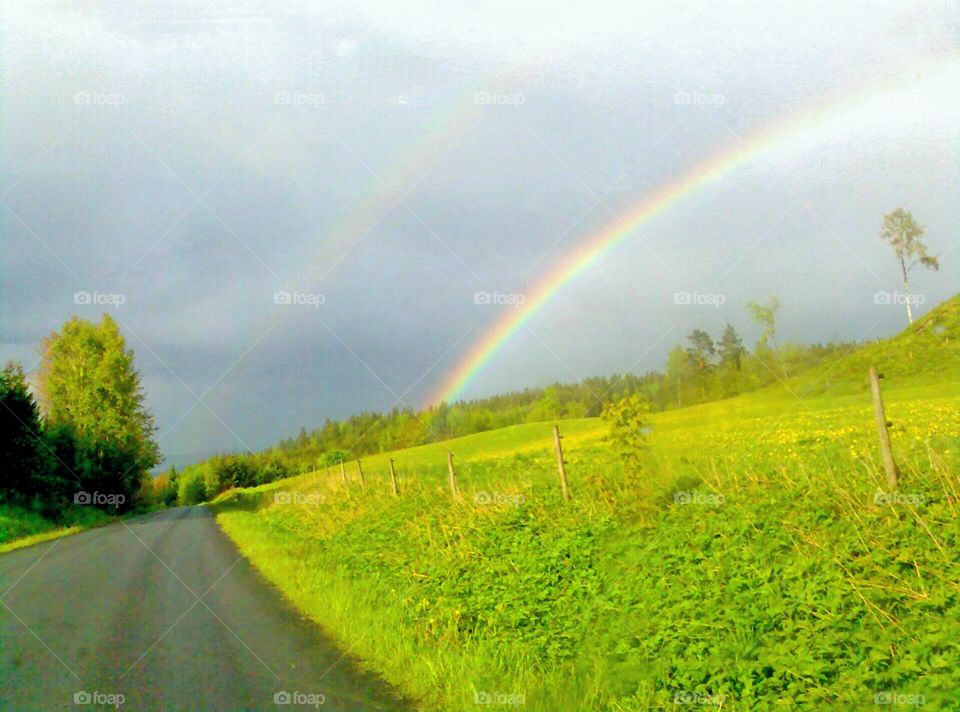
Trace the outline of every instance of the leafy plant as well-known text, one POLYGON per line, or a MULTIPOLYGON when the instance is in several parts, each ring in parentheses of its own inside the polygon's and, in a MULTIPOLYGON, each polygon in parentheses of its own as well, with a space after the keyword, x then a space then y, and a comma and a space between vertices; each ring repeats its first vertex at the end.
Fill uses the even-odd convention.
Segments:
POLYGON ((635 470, 640 468, 646 446, 646 432, 649 426, 645 419, 650 412, 650 403, 644 395, 635 394, 606 404, 600 417, 610 425, 610 439, 617 453, 627 467, 635 470))

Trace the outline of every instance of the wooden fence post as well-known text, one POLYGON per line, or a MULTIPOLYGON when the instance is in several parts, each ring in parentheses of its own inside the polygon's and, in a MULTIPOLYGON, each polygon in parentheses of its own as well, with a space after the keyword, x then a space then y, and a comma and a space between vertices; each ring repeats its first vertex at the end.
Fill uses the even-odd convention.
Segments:
POLYGON ((361 488, 364 489, 365 487, 365 479, 364 474, 362 468, 361 460, 358 458, 356 461, 357 465, 357 469, 359 476, 361 484, 361 488))
POLYGON ((395 496, 399 494, 397 481, 394 464, 394 461, 391 457, 389 460, 389 468, 393 493, 395 496))
POLYGON ((447 459, 449 478, 449 483, 452 496, 457 497, 458 493, 456 482, 456 476, 453 461, 453 453, 449 450, 447 453, 447 459))
POLYGON ((897 487, 898 471, 892 452, 891 445, 879 381, 882 375, 878 374, 876 367, 872 365, 869 368, 869 373, 875 416, 883 462, 889 488, 892 492, 897 487))
POLYGON ((563 455, 561 443, 561 437, 558 425, 554 424, 553 430, 556 454, 558 465, 558 470, 561 486, 562 493, 564 500, 570 500, 570 495, 568 482, 563 455))
POLYGON ((347 477, 345 472, 345 468, 343 460, 341 460, 340 463, 340 469, 343 483, 346 484, 348 483, 347 477))

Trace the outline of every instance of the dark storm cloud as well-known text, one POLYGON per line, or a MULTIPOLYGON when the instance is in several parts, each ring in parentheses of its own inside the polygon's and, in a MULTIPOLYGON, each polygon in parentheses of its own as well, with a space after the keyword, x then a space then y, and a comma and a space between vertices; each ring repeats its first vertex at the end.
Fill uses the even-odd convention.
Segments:
MULTIPOLYGON (((366 409, 418 404, 502 311, 474 302, 475 292, 526 292, 570 249, 717 148, 813 98, 954 47, 936 7, 864 4, 768 14, 745 4, 734 12, 583 5, 492 3, 439 12, 425 2, 403 6, 333 3, 319 11, 306 4, 104 4, 84 8, 52 3, 7 7, 4 88, 2 355, 35 363, 39 340, 74 313, 94 319, 105 309, 116 316, 134 348, 167 454, 262 447, 300 427, 366 409), (722 95, 724 101, 701 107, 677 105, 677 91, 722 95), (292 304, 276 304, 276 293, 290 293, 292 304)), ((901 314, 877 308, 870 296, 881 287, 895 288, 895 266, 875 237, 882 213, 902 203, 925 221, 933 250, 946 251, 955 239, 957 166, 942 150, 956 140, 956 122, 946 120, 957 97, 942 97, 947 109, 874 124, 866 117, 852 134, 840 131, 815 162, 803 152, 749 164, 655 221, 568 286, 497 357, 474 387, 477 394, 614 371, 658 368, 667 350, 695 325, 716 330, 729 320, 750 333, 741 305, 748 299, 780 294, 784 336, 798 339, 857 338, 870 323, 876 336, 899 328, 901 314), (683 289, 724 293, 722 308, 678 310, 671 295, 683 289)), ((932 305, 956 285, 956 261, 945 261, 943 271, 918 285, 932 305)))

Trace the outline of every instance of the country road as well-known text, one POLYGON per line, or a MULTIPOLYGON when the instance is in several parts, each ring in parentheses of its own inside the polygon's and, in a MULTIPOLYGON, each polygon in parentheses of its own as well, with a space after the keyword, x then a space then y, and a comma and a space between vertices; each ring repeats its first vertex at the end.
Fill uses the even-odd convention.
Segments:
POLYGON ((394 696, 383 682, 361 671, 312 624, 302 619, 260 578, 202 507, 187 507, 147 515, 0 556, 0 710, 104 709, 122 700, 121 710, 270 710, 305 709, 340 710, 399 710, 412 708, 394 696), (284 692, 292 703, 282 705, 284 692))

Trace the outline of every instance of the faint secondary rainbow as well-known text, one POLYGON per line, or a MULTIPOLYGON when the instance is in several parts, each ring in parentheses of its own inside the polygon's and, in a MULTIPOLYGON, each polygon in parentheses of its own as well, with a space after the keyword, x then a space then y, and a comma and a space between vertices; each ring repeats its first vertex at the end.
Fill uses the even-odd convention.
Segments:
MULTIPOLYGON (((449 97, 432 115, 415 140, 378 175, 372 171, 370 180, 337 223, 324 231, 327 237, 318 256, 307 261, 298 276, 291 282, 291 286, 313 287, 335 269, 357 244, 436 166, 441 163, 445 155, 455 148, 477 123, 482 112, 490 109, 489 102, 484 101, 484 95, 490 96, 509 89, 514 83, 525 80, 525 73, 544 58, 539 56, 521 59, 502 68, 477 85, 449 97)), ((407 99, 398 95, 397 102, 402 105, 407 99)))
POLYGON ((895 76, 883 82, 820 104, 812 109, 784 116, 751 135, 697 164, 694 168, 648 195, 623 218, 593 234, 559 261, 533 289, 519 308, 512 307, 488 329, 460 361, 449 371, 428 401, 430 405, 454 401, 506 343, 564 286, 586 270, 608 251, 650 221, 674 206, 684 198, 727 175, 749 160, 783 146, 795 138, 869 105, 876 98, 929 81, 917 79, 917 71, 935 70, 937 79, 956 74, 960 65, 955 56, 949 61, 927 62, 895 76))

